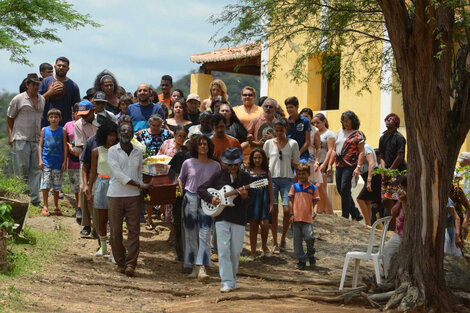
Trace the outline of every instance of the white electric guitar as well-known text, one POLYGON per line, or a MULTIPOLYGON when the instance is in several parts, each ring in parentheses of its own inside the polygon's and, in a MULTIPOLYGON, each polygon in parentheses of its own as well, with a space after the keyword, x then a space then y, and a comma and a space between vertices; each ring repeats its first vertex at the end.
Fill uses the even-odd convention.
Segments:
MULTIPOLYGON (((234 206, 233 200, 238 196, 238 191, 231 186, 226 185, 219 190, 212 188, 208 188, 207 190, 211 195, 216 197, 220 199, 219 205, 215 206, 211 203, 206 202, 203 200, 201 201, 203 212, 207 215, 213 216, 214 217, 219 215, 223 210, 227 206, 234 206)), ((264 178, 253 182, 251 184, 240 187, 245 189, 252 188, 256 189, 264 187, 268 185, 268 179, 264 178)))

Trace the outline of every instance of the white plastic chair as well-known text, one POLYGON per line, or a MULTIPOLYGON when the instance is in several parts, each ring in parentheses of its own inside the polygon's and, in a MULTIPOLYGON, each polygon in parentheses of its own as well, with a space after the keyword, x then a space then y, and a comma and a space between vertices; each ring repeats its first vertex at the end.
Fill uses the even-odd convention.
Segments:
POLYGON ((344 263, 340 285, 339 290, 343 290, 344 284, 349 263, 349 259, 355 259, 355 263, 353 275, 352 286, 354 288, 356 288, 358 283, 360 263, 361 260, 371 260, 374 262, 374 266, 377 285, 381 283, 381 280, 379 263, 382 259, 382 255, 387 231, 392 217, 388 216, 383 218, 376 220, 372 226, 369 241, 367 252, 357 252, 355 251, 347 252, 344 263), (375 237, 375 233, 377 225, 383 221, 383 231, 381 237, 379 248, 377 253, 372 253, 372 249, 374 244, 375 237))

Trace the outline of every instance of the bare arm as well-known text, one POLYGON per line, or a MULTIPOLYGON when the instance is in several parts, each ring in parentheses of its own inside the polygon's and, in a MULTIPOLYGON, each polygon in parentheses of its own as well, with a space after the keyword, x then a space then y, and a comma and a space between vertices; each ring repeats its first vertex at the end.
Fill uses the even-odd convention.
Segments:
POLYGON ((463 219, 462 226, 463 239, 464 238, 466 238, 468 234, 468 224, 470 217, 470 204, 464 193, 462 193, 464 192, 460 193, 460 196, 462 204, 465 208, 466 212, 466 214, 463 219))
POLYGON ((365 158, 368 163, 368 176, 366 184, 368 192, 372 192, 371 184, 373 173, 375 166, 374 158, 373 157, 372 153, 368 153, 365 158))
POLYGON ((404 159, 404 154, 403 152, 399 152, 396 157, 390 168, 390 169, 394 169, 398 168, 404 159))
POLYGON ((65 128, 63 128, 63 155, 62 172, 63 172, 66 170, 67 166, 67 158, 68 154, 67 143, 67 134, 65 128))
POLYGON ((362 166, 364 161, 365 161, 364 154, 364 142, 363 142, 358 145, 358 152, 359 154, 358 159, 358 163, 355 170, 354 171, 354 175, 359 176, 361 173, 360 167, 362 166))
POLYGON ((462 247, 462 243, 460 235, 460 219, 455 210, 455 208, 451 207, 448 206, 447 209, 448 213, 453 217, 455 229, 456 230, 455 235, 455 240, 456 246, 461 248, 462 247))
POLYGON ((44 127, 41 131, 41 133, 38 148, 39 164, 39 168, 42 170, 44 170, 44 165, 42 159, 43 144, 44 140, 44 127))
POLYGON ((99 148, 96 148, 92 150, 91 163, 91 165, 89 177, 89 184, 86 195, 89 201, 91 201, 92 192, 94 183, 96 179, 97 173, 97 162, 99 154, 98 149, 99 148))
POLYGON ((305 151, 309 150, 308 149, 309 144, 310 146, 310 141, 311 131, 309 130, 308 129, 305 133, 305 141, 301 148, 300 146, 299 152, 301 156, 305 151))
POLYGON ((7 117, 7 128, 9 144, 11 147, 13 144, 12 135, 12 131, 14 124, 14 119, 10 117, 7 117))
POLYGON ((272 184, 272 178, 271 173, 268 169, 268 183, 269 201, 269 206, 270 213, 272 212, 273 208, 273 204, 274 194, 272 184))

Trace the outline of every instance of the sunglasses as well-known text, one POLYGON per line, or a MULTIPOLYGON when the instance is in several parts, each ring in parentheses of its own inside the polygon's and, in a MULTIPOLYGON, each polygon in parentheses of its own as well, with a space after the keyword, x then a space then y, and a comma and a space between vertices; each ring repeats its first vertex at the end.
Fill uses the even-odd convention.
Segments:
POLYGON ((279 158, 282 162, 282 152, 283 151, 279 150, 279 158))
POLYGON ((251 97, 254 95, 252 94, 242 94, 242 96, 247 97, 251 97))

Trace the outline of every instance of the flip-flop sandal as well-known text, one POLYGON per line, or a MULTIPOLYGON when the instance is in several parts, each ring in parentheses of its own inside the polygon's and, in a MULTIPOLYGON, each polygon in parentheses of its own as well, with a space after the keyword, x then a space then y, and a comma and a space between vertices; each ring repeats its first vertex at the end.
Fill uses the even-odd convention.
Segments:
POLYGON ((152 224, 152 223, 147 222, 145 226, 145 229, 149 231, 153 230, 154 228, 152 224))
POLYGON ((41 210, 41 212, 43 215, 44 216, 50 216, 50 214, 49 210, 44 208, 44 209, 41 210))
POLYGON ((54 210, 54 214, 57 216, 62 216, 62 213, 60 209, 56 210, 54 210))

